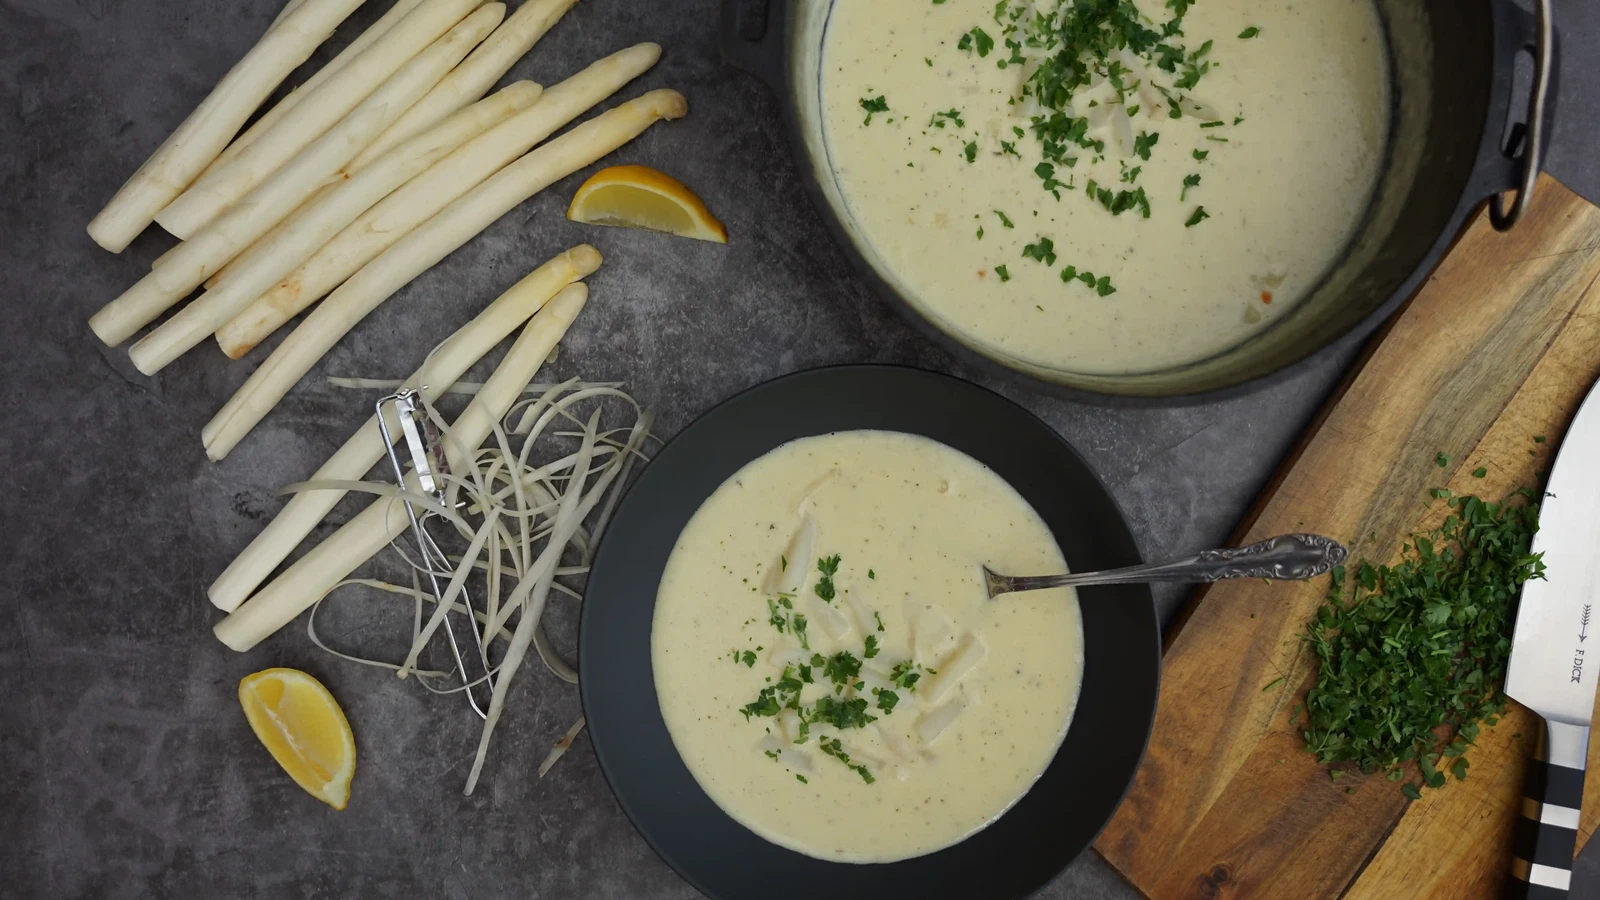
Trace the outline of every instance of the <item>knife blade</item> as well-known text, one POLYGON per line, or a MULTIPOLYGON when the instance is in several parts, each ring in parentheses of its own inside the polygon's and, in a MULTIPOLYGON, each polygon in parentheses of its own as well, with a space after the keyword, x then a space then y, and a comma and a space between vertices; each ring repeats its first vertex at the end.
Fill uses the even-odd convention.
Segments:
POLYGON ((1545 578, 1526 581, 1522 589, 1504 692, 1545 719, 1546 727, 1537 756, 1529 763, 1506 897, 1555 898, 1567 896, 1579 822, 1590 727, 1600 670, 1600 531, 1600 389, 1592 388, 1562 442, 1539 513, 1539 529, 1532 543, 1532 552, 1544 554, 1545 578))

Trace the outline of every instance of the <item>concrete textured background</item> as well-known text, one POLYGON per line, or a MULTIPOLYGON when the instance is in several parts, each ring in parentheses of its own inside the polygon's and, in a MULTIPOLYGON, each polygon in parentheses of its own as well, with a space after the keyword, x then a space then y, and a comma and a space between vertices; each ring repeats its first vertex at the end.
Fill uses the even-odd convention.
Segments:
MULTIPOLYGON (((0 897, 383 897, 689 898, 696 895, 634 833, 601 779, 586 740, 541 783, 532 774, 550 743, 578 714, 577 691, 531 668, 513 698, 477 796, 459 795, 479 727, 454 701, 435 699, 383 672, 345 664, 317 652, 297 623, 243 656, 214 641, 204 588, 277 508, 276 487, 306 477, 365 417, 368 397, 325 387, 320 375, 403 376, 438 339, 540 261, 583 240, 606 254, 589 307, 562 347, 555 374, 626 380, 668 436, 730 393, 786 372, 843 361, 895 362, 954 372, 1000 390, 1043 416, 1086 455, 1112 486, 1150 557, 1197 550, 1223 541, 1349 361, 1337 358, 1244 399, 1186 409, 1100 409, 1041 396, 970 370, 924 340, 854 279, 800 189, 773 99, 754 81, 722 65, 715 47, 715 0, 584 0, 512 74, 551 84, 595 58, 642 39, 664 45, 663 63, 620 97, 667 85, 688 95, 691 117, 655 128, 607 161, 658 165, 696 188, 733 234, 727 248, 567 223, 562 210, 584 171, 526 203, 406 288, 354 330, 226 462, 205 461, 198 430, 263 356, 231 365, 210 342, 151 379, 89 335, 85 318, 141 275, 172 239, 154 228, 118 257, 101 252, 83 232, 88 219, 260 34, 280 5, 274 0, 0 0, 0 276, 9 312, 0 339, 0 457, 7 469, 0 584, 0 897), (351 808, 336 815, 291 784, 254 741, 234 699, 239 677, 275 664, 305 668, 324 680, 345 705, 361 746, 351 808)), ((1133 898, 1137 894, 1089 852, 1039 896, 1133 898)), ((1562 175, 1593 192, 1594 160, 1563 134, 1562 175)), ((373 2, 339 32, 338 47, 387 5, 373 2)), ((572 646, 571 610, 554 614, 557 645, 572 646)), ((1583 860, 1579 883, 1594 883, 1595 861, 1583 860)), ((1594 121, 1593 102, 1562 101, 1594 121)), ((1161 591, 1167 613, 1181 593, 1161 591)))

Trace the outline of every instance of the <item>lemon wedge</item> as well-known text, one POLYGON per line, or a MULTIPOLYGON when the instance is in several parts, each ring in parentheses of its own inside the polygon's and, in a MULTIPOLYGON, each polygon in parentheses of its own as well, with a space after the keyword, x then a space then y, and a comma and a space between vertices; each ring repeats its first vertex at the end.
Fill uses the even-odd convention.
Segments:
POLYGON ((307 792, 340 811, 346 806, 355 765, 355 745, 349 724, 337 701, 319 681, 300 670, 276 667, 249 675, 239 685, 239 699, 251 728, 282 768, 307 792))
POLYGON ((638 228, 719 243, 727 243, 727 230, 708 210, 699 197, 681 182, 655 169, 639 165, 623 165, 603 169, 587 180, 577 191, 568 210, 569 220, 589 224, 638 228))

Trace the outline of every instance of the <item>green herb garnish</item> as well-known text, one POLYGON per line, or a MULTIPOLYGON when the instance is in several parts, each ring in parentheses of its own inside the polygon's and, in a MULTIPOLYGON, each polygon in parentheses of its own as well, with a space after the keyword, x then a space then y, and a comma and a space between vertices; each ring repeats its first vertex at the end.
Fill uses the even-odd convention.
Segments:
POLYGON ((1003 283, 1010 281, 1010 276, 1007 267, 1003 264, 995 266, 995 270, 1003 283))
POLYGON ((819 740, 819 746, 825 754, 834 757, 861 776, 866 783, 871 784, 876 779, 865 765, 852 763, 850 757, 842 748, 842 743, 836 738, 832 739, 824 738, 819 740))
POLYGON ((1159 141, 1159 133, 1150 133, 1142 132, 1135 138, 1134 147, 1135 156, 1147 161, 1151 158, 1151 150, 1159 141))
POLYGON ((1202 205, 1197 207, 1186 222, 1185 227, 1193 227, 1205 219, 1210 217, 1202 205))
POLYGON ((823 674, 836 685, 841 687, 852 682, 859 676, 861 668, 861 661, 847 651, 839 651, 831 656, 824 658, 820 664, 813 660, 813 665, 820 665, 823 669, 823 674))
POLYGON ((1022 257, 1038 260, 1048 266, 1053 266, 1057 258, 1053 248, 1053 242, 1050 238, 1041 236, 1037 243, 1032 243, 1025 246, 1022 251, 1022 257))
POLYGON ((819 558, 816 569, 822 574, 814 588, 814 593, 824 601, 832 602, 836 595, 833 577, 837 572, 841 557, 837 553, 831 557, 819 558))
POLYGON ((864 126, 869 125, 874 114, 886 112, 890 109, 884 95, 880 95, 875 98, 861 98, 859 102, 861 107, 868 113, 863 122, 864 126))
POLYGON ((1250 26, 1241 31, 1238 36, 1239 39, 1251 39, 1257 37, 1260 33, 1260 29, 1255 26, 1250 26))
MULTIPOLYGON (((1424 785, 1439 788, 1445 780, 1439 769, 1445 760, 1461 758, 1479 734, 1480 723, 1494 725, 1507 704, 1502 693, 1517 595, 1526 580, 1543 577, 1543 559, 1530 550, 1539 512, 1534 492, 1523 488, 1502 504, 1472 496, 1448 498, 1450 513, 1437 530, 1415 536, 1402 548, 1401 561, 1392 567, 1365 563, 1334 569, 1330 594, 1303 637, 1320 659, 1317 683, 1307 696, 1302 725, 1306 745, 1324 763, 1350 762, 1366 772, 1387 769, 1390 781, 1404 780, 1406 763, 1415 761, 1424 785)), ((1450 771, 1463 779, 1468 767, 1451 764, 1450 771)), ((1406 796, 1419 796, 1414 785, 1407 784, 1406 796)))
POLYGON ((914 692, 916 683, 920 680, 922 667, 912 660, 908 659, 896 664, 891 670, 889 678, 897 687, 914 692))
POLYGON ((987 57, 994 47, 994 39, 980 27, 975 27, 960 37, 957 46, 957 50, 975 50, 980 58, 987 57))

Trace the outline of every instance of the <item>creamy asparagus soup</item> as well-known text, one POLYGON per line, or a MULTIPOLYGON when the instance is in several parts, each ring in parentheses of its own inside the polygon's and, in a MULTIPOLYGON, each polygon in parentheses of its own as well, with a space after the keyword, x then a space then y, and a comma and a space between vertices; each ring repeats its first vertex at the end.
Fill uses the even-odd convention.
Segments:
POLYGON ((1389 116, 1389 76, 1380 19, 1370 0, 1298 0, 1292 4, 1239 0, 934 0, 833 0, 822 52, 822 92, 828 157, 859 233, 903 290, 943 327, 990 353, 1057 370, 1104 374, 1155 370, 1206 358, 1266 327, 1316 284, 1349 242, 1372 193, 1385 153, 1389 116))
POLYGON ((1078 696, 1083 665, 1082 630, 1076 596, 1067 588, 986 600, 979 567, 1019 573, 1065 572, 1065 562, 1044 521, 1010 485, 974 459, 932 440, 900 433, 856 431, 796 440, 746 465, 706 500, 678 538, 659 587, 651 636, 655 684, 665 723, 686 765, 707 794, 732 817, 770 841, 815 857, 848 862, 885 862, 933 852, 984 828, 1020 798, 1046 768, 1067 731, 1078 696))

